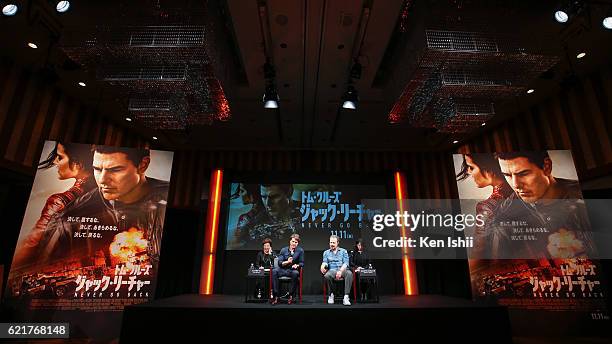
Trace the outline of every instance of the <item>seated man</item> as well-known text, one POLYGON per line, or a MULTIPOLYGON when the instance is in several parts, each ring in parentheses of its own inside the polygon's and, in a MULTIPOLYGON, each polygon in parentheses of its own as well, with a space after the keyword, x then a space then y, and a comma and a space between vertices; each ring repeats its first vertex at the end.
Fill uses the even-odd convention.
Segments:
POLYGON ((329 239, 329 245, 330 249, 326 250, 323 254, 323 261, 320 268, 321 273, 323 274, 326 281, 327 287, 330 292, 328 303, 333 305, 334 301, 333 286, 333 279, 339 280, 344 277, 344 293, 343 304, 347 306, 351 305, 349 298, 353 277, 352 272, 348 269, 349 261, 348 253, 345 249, 338 247, 339 239, 336 235, 331 235, 329 239))
POLYGON ((274 267, 272 278, 273 278, 273 297, 271 301, 272 304, 278 304, 279 283, 278 278, 280 277, 287 276, 291 277, 292 282, 290 295, 288 300, 288 304, 292 304, 296 293, 299 279, 299 269, 303 268, 304 264, 304 252, 302 248, 298 246, 300 239, 299 234, 293 233, 290 238, 289 246, 282 248, 278 256, 278 266, 274 267))

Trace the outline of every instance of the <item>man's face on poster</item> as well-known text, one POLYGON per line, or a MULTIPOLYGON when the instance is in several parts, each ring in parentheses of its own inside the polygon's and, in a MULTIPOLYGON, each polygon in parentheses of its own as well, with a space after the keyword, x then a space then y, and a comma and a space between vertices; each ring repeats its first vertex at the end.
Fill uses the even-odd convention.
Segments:
POLYGON ((500 168, 507 182, 521 199, 528 203, 533 203, 541 199, 549 189, 552 164, 549 158, 545 159, 544 167, 543 169, 529 161, 526 157, 518 157, 516 158, 507 160, 499 159, 500 168))
POLYGON ((136 194, 138 189, 141 185, 148 162, 148 157, 143 158, 143 161, 137 166, 129 159, 126 154, 121 152, 109 153, 103 153, 95 152, 93 158, 93 167, 95 180, 105 200, 112 200, 123 201, 130 198, 130 196, 136 194))
POLYGON ((271 185, 267 186, 261 186, 261 199, 268 213, 274 218, 280 218, 284 216, 289 213, 289 209, 290 199, 291 195, 288 195, 282 187, 277 185, 271 185))

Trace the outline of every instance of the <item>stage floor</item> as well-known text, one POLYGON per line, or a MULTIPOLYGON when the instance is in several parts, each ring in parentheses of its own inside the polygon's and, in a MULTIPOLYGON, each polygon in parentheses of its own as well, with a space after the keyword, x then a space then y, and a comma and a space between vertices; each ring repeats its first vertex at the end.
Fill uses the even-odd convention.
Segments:
POLYGON ((437 295, 423 295, 413 296, 393 295, 380 297, 380 303, 356 303, 351 300, 352 306, 344 306, 338 301, 332 305, 325 303, 322 295, 304 295, 301 303, 298 302, 291 305, 284 303, 280 303, 276 305, 272 305, 267 302, 254 302, 244 303, 244 296, 232 295, 210 295, 186 294, 132 306, 139 308, 207 308, 220 309, 239 308, 243 309, 260 308, 292 308, 319 309, 323 310, 333 308, 359 308, 374 309, 413 308, 417 309, 422 308, 426 309, 441 308, 496 308, 506 309, 504 307, 493 304, 488 305, 474 302, 470 300, 437 295))
POLYGON ((244 303, 244 296, 232 295, 216 295, 208 296, 189 294, 157 300, 149 303, 125 307, 120 343, 143 342, 165 338, 175 341, 209 338, 218 333, 231 341, 263 339, 275 341, 291 327, 297 330, 291 337, 297 337, 299 342, 323 340, 334 329, 345 331, 347 335, 352 332, 356 335, 381 336, 379 338, 425 336, 431 339, 478 342, 512 343, 511 331, 507 308, 501 306, 474 303, 470 300, 434 295, 406 296, 382 296, 379 303, 353 303, 352 307, 339 304, 329 305, 324 302, 322 295, 304 295, 302 303, 271 305, 267 303, 244 303))

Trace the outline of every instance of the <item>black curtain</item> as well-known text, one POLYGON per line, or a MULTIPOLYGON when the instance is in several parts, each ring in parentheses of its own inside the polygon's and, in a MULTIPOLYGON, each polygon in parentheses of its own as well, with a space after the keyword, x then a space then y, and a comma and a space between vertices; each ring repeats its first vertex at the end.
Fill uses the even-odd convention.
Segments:
POLYGON ((32 186, 33 178, 23 174, 4 169, 0 169, 0 217, 2 224, 2 228, 0 231, 0 264, 4 265, 3 285, 6 289, 6 284, 15 248, 21 227, 22 222, 32 186))
POLYGON ((161 298, 188 293, 197 293, 198 289, 201 253, 199 253, 204 229, 199 210, 167 208, 160 257, 156 294, 156 298, 161 298))
POLYGON ((467 260, 449 259, 434 259, 430 260, 416 260, 416 267, 418 279, 419 294, 435 294, 465 298, 471 298, 471 292, 469 270, 467 260))

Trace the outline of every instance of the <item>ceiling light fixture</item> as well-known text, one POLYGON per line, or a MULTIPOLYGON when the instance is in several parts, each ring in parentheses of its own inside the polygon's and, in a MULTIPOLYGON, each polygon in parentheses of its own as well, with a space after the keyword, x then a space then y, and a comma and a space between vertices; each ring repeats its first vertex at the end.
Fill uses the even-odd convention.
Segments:
POLYGON ((276 90, 273 86, 267 86, 264 94, 263 97, 264 108, 269 109, 275 109, 279 107, 279 97, 276 90))
POLYGON ((533 89, 528 89, 527 92, 529 94, 534 93, 535 90, 533 89))
POLYGON ((70 1, 57 1, 56 7, 56 11, 59 13, 63 13, 67 12, 70 8, 71 4, 70 5, 70 1))
POLYGON ((132 120, 130 117, 126 117, 125 120, 129 122, 133 121, 132 120))
POLYGON ((588 11, 584 11, 587 9, 587 1, 579 0, 566 0, 564 4, 557 8, 554 13, 554 19, 559 23, 563 24, 568 22, 588 11))
POLYGON ((580 59, 586 56, 586 53, 585 52, 581 52, 575 56, 579 59, 580 59))
POLYGON ((342 108, 346 109, 355 110, 357 109, 359 100, 358 92, 354 86, 356 79, 361 79, 362 70, 362 66, 356 59, 349 72, 349 78, 348 83, 347 90, 343 96, 342 108))
POLYGON ((612 30, 612 10, 610 11, 609 11, 605 18, 602 20, 602 24, 605 29, 612 30))
POLYGON ((78 82, 78 85, 82 87, 85 87, 87 85, 85 83, 81 81, 82 82, 78 82))
MULTIPOLYGON (((261 35, 263 42, 263 51, 265 59, 265 62, 263 66, 263 71, 265 82, 265 90, 262 98, 263 104, 265 109, 278 109, 279 107, 280 99, 276 85, 276 75, 275 68, 273 64, 272 42, 268 14, 268 10, 266 6, 263 2, 259 2, 259 25, 261 35)), ((282 43, 280 47, 285 47, 282 43)), ((282 133, 278 136, 282 137, 282 133)), ((277 111, 277 115, 280 116, 280 115, 277 111)), ((280 126, 279 128, 279 134, 280 132, 280 126)))
POLYGON ((458 140, 454 140, 453 143, 453 144, 457 144, 459 141, 458 140))
POLYGON ((355 110, 357 109, 359 100, 358 93, 356 89, 351 85, 349 85, 345 94, 343 98, 343 103, 342 108, 346 109, 355 110))
POLYGON ((159 139, 155 136, 153 136, 152 138, 153 140, 157 140, 159 139))
POLYGON ((612 8, 608 8, 607 13, 600 7, 608 5, 608 2, 595 0, 588 1, 578 0, 567 0, 565 4, 560 7, 558 7, 554 13, 554 19, 559 23, 565 24, 570 20, 572 20, 576 17, 583 15, 590 21, 593 14, 601 11, 605 13, 602 21, 602 25, 605 29, 612 30, 612 8))
POLYGON ((30 42, 26 45, 29 45, 27 46, 33 49, 37 49, 38 48, 36 44, 31 42, 30 42))
POLYGON ((263 97, 264 108, 269 109, 275 109, 279 107, 279 103, 280 99, 276 88, 275 77, 275 70, 273 65, 269 61, 264 64, 265 91, 263 97))
POLYGON ((2 14, 5 16, 13 16, 17 13, 18 9, 18 6, 14 4, 7 4, 2 7, 2 14))
POLYGON ((561 23, 565 23, 569 20, 569 16, 566 10, 560 9, 554 13, 554 17, 557 22, 561 23))

